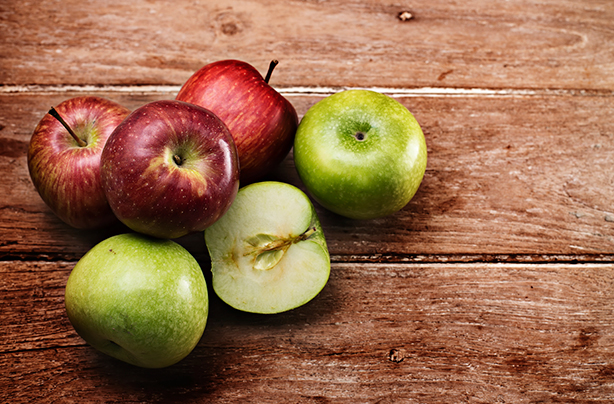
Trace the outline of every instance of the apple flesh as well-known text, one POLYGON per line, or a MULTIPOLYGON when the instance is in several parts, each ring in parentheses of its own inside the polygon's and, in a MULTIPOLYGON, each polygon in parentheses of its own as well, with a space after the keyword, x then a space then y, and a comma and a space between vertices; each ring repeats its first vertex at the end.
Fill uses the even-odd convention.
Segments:
POLYGON ((226 215, 205 231, 205 241, 211 258, 213 290, 222 300, 236 309, 248 312, 268 314, 291 310, 312 300, 326 285, 330 272, 330 257, 320 223, 312 203, 300 189, 285 183, 269 181, 254 183, 240 189, 236 198, 226 215))
POLYGON ((113 131, 128 115, 130 111, 116 102, 98 97, 86 96, 68 99, 59 104, 41 119, 34 131, 30 141, 27 156, 29 173, 33 184, 44 202, 62 221, 75 228, 84 229, 101 228, 112 224, 117 221, 108 203, 101 184, 100 171, 101 154, 108 138, 113 131), (57 113, 57 118, 51 115, 57 113))
POLYGON ((329 210, 343 216, 355 219, 373 219, 393 214, 406 206, 416 193, 425 173, 427 158, 427 149, 423 133, 416 119, 402 104, 384 94, 367 90, 347 90, 332 95, 318 102, 307 111, 300 123, 294 142, 294 158, 296 169, 308 192, 316 201, 329 210))
POLYGON ((198 105, 211 110, 225 122, 232 134, 238 150, 241 172, 241 184, 245 185, 260 179, 278 165, 287 155, 292 147, 294 137, 298 124, 298 119, 296 111, 292 104, 272 87, 267 82, 277 61, 273 61, 265 79, 252 65, 236 60, 223 60, 206 65, 191 76, 181 88, 176 99, 198 105))
POLYGON ((109 138, 102 154, 101 172, 103 188, 113 212, 125 225, 135 231, 161 238, 177 238, 192 232, 202 231, 224 214, 234 199, 239 188, 239 168, 236 148, 231 135, 224 123, 212 112, 198 106, 174 100, 163 100, 149 103, 133 111, 116 129, 109 138))
POLYGON ((133 233, 114 236, 99 243, 82 257, 71 272, 65 290, 65 307, 69 320, 79 335, 90 345, 104 353, 128 363, 145 368, 158 368, 170 366, 185 358, 194 348, 202 337, 207 321, 209 305, 206 282, 199 264, 188 251, 173 241, 157 239, 133 233))

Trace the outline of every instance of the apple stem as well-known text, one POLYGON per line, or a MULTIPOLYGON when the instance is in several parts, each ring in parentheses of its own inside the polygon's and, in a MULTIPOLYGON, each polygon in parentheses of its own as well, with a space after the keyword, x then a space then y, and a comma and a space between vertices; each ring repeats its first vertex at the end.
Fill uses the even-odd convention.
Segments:
POLYGON ((268 84, 271 77, 273 71, 279 62, 276 60, 272 60, 270 63, 265 79, 264 79, 267 84, 268 84))
POLYGON ((308 239, 311 235, 317 231, 317 228, 314 226, 310 226, 310 228, 308 229, 295 240, 294 243, 308 239))
POLYGON ((83 140, 78 137, 72 129, 55 109, 54 107, 51 107, 50 111, 49 109, 49 114, 58 120, 65 128, 77 143, 80 147, 84 147, 88 144, 83 140))

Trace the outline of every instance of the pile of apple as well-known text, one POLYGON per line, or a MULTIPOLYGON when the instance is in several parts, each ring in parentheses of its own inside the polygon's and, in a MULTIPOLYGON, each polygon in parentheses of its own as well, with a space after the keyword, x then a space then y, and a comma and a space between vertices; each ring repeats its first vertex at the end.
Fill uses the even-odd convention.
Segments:
POLYGON ((86 253, 72 270, 66 286, 65 303, 68 317, 78 334, 92 346, 118 359, 143 367, 165 367, 180 361, 194 349, 205 329, 209 307, 206 281, 195 257, 173 240, 193 232, 203 232, 211 263, 213 290, 225 302, 236 309, 256 313, 278 313, 299 307, 314 298, 327 283, 330 272, 330 258, 323 231, 311 198, 291 184, 261 180, 294 149, 295 167, 310 196, 326 209, 353 219, 369 219, 389 215, 403 208, 415 194, 425 173, 427 155, 424 134, 409 110, 388 96, 368 90, 343 90, 313 105, 300 121, 292 104, 267 83, 277 62, 273 60, 264 79, 249 63, 225 59, 205 66, 187 80, 174 100, 154 101, 131 111, 110 100, 92 96, 72 98, 52 108, 36 127, 28 151, 28 166, 32 181, 44 202, 68 225, 82 229, 97 229, 120 221, 134 232, 109 237, 86 253))

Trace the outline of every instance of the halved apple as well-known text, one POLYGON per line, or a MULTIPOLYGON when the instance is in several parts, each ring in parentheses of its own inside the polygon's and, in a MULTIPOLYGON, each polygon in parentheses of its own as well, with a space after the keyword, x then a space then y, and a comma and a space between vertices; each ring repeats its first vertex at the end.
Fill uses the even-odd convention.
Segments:
POLYGON ((270 314, 294 309, 313 299, 326 286, 330 273, 330 257, 321 225, 313 205, 304 192, 292 185, 273 181, 253 183, 240 189, 233 203, 226 214, 205 231, 205 240, 211 259, 213 277, 212 282, 215 293, 225 302, 236 309, 248 312, 270 314))

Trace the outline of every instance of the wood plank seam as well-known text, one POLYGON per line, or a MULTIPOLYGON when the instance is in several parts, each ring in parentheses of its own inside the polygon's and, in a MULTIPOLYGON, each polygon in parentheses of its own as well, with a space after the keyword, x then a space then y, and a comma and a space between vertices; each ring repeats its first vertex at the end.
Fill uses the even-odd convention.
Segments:
MULTIPOLYGON (((470 88, 448 87, 407 87, 403 88, 387 87, 319 87, 297 86, 273 87, 286 97, 293 96, 305 96, 324 97, 341 91, 360 88, 375 91, 386 94, 392 97, 466 97, 470 96, 483 97, 538 97, 567 96, 610 97, 614 96, 614 91, 608 90, 562 89, 554 89, 542 88, 538 89, 524 88, 470 88)), ((92 85, 67 85, 6 85, 0 86, 0 94, 40 95, 47 94, 76 93, 112 93, 135 94, 156 94, 177 93, 181 87, 177 85, 106 85, 102 86, 92 85)))

